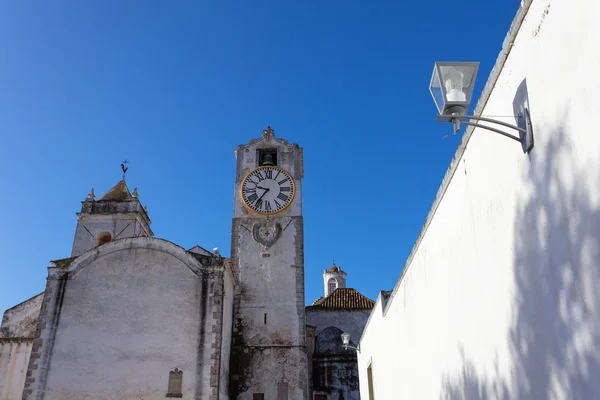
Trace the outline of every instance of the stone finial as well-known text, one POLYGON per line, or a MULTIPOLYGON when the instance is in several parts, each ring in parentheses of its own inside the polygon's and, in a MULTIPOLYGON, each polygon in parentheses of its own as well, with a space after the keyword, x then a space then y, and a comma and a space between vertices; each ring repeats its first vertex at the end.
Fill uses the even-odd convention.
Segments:
POLYGON ((262 135, 263 138, 269 140, 274 138, 274 130, 269 126, 267 126, 267 128, 263 130, 262 135))
POLYGON ((220 255, 220 251, 219 248, 215 247, 214 249, 213 247, 213 254, 218 256, 220 255))
POLYGON ((144 210, 147 214, 148 212, 148 208, 146 204, 144 207, 144 210))
POLYGON ((95 195, 93 187, 88 194, 87 196, 87 200, 92 201, 95 199, 95 195))
POLYGON ((133 198, 138 198, 138 192, 137 187, 135 187, 133 192, 132 195, 133 198))

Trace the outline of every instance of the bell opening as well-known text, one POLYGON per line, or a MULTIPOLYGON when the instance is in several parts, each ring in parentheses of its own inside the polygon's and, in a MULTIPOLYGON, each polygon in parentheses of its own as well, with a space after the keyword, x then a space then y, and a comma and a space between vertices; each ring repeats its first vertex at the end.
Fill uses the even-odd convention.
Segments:
POLYGON ((259 166, 276 166, 277 164, 277 152, 278 151, 269 149, 270 150, 259 150, 258 158, 259 162, 259 166))

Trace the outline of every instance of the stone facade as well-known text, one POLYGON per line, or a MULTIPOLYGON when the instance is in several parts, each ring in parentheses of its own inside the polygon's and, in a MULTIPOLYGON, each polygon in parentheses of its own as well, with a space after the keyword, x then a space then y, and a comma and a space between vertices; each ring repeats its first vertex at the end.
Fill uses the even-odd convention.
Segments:
POLYGON ((235 189, 234 215, 232 226, 231 260, 235 271, 239 276, 235 295, 231 374, 232 398, 252 400, 254 394, 263 394, 268 399, 307 399, 308 371, 305 337, 304 296, 304 248, 301 185, 302 174, 301 149, 296 145, 275 137, 269 127, 260 139, 251 141, 246 145, 239 146, 236 152, 237 166, 235 189), (289 207, 277 214, 271 215, 260 215, 242 204, 240 187, 246 175, 259 166, 259 156, 262 149, 276 152, 276 165, 289 172, 295 182, 295 198, 289 207), (256 237, 256 228, 272 232, 270 240, 262 240, 256 237))
POLYGON ((40 400, 161 399, 167 397, 210 400, 249 399, 262 395, 268 400, 306 400, 313 397, 312 377, 328 375, 327 383, 317 385, 321 394, 328 393, 331 399, 356 398, 356 357, 353 351, 343 351, 340 339, 341 328, 358 336, 362 328, 364 310, 338 309, 339 304, 329 307, 334 297, 343 302, 351 297, 338 296, 345 290, 345 273, 339 269, 333 272, 339 281, 337 295, 327 296, 308 310, 311 326, 307 326, 304 291, 304 234, 302 208, 303 153, 299 146, 275 137, 269 127, 261 137, 238 147, 231 258, 222 258, 216 248, 211 252, 199 246, 186 250, 166 240, 154 238, 146 208, 139 202, 137 190, 131 193, 123 180, 96 201, 93 189, 79 211, 71 257, 52 261, 43 293, 6 311, 0 330, 0 400, 40 400), (288 172, 295 183, 295 196, 287 208, 270 215, 258 214, 242 204, 239 185, 265 155, 260 152, 268 152, 277 166, 288 172))
POLYGON ((121 181, 99 199, 94 201, 93 190, 85 201, 83 201, 81 210, 78 214, 78 220, 74 240, 71 257, 77 256, 101 244, 102 240, 108 241, 123 238, 144 236, 152 237, 153 233, 150 227, 151 222, 144 208, 137 197, 137 190, 133 190, 135 195, 130 194, 125 181, 121 181))
POLYGON ((224 294, 233 292, 232 275, 227 271, 228 263, 223 258, 195 255, 169 242, 159 239, 141 237, 113 241, 78 257, 57 262, 49 270, 48 283, 28 371, 23 399, 51 398, 62 399, 103 399, 108 397, 127 398, 138 396, 147 399, 159 399, 165 396, 169 371, 177 368, 183 372, 183 398, 219 399, 219 376, 222 371, 221 363, 229 360, 229 349, 221 346, 229 341, 230 332, 223 330, 225 314, 231 314, 231 310, 224 310, 224 294))
MULTIPOLYGON (((360 396, 356 349, 344 349, 341 338, 342 333, 349 333, 354 342, 358 342, 374 305, 373 301, 363 296, 353 288, 346 288, 346 273, 336 264, 323 272, 325 296, 316 300, 312 305, 306 308, 306 317, 307 325, 311 327, 310 335, 307 335, 311 375, 310 388, 313 397, 320 395, 330 400, 359 400, 360 396), (338 280, 341 287, 329 293, 328 281, 333 278, 338 280)), ((357 345, 352 341, 353 346, 357 345)))
POLYGON ((13 400, 20 399, 24 388, 27 369, 41 307, 43 297, 43 293, 7 310, 4 314, 0 328, 0 400, 13 400))

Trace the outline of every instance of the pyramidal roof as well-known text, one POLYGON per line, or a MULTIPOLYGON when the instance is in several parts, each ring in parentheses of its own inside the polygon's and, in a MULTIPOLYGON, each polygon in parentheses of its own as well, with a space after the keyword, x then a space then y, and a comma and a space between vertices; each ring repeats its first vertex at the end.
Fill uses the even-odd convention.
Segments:
POLYGON ((102 201, 123 201, 132 200, 133 198, 124 180, 121 180, 112 188, 101 197, 97 200, 102 201))
POLYGON ((326 297, 316 301, 314 304, 306 308, 317 309, 372 309, 376 305, 374 301, 362 295, 356 290, 352 288, 338 288, 326 297))

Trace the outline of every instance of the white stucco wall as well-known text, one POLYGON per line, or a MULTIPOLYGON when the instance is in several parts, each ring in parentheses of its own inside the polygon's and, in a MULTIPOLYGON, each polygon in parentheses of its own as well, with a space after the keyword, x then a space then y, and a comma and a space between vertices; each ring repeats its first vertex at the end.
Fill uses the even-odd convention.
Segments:
POLYGON ((346 275, 347 275, 344 271, 334 272, 329 272, 326 270, 323 275, 324 283, 324 295, 325 297, 329 295, 334 291, 329 291, 329 280, 333 278, 336 282, 336 286, 335 289, 340 288, 346 288, 346 275))
MULTIPOLYGON (((197 398, 208 399, 212 393, 210 386, 215 346, 215 314, 221 311, 213 306, 223 301, 212 296, 219 288, 212 281, 200 278, 200 272, 204 267, 189 253, 167 241, 149 238, 135 238, 110 243, 84 254, 68 267, 70 277, 66 282, 61 307, 49 310, 59 318, 52 348, 43 347, 41 351, 49 356, 49 372, 47 376, 33 374, 37 385, 33 392, 44 390, 46 398, 67 399, 141 398, 147 399, 165 399, 170 371, 176 368, 183 371, 183 398, 197 398)), ((52 340, 42 333, 46 347, 52 340)))
POLYGON ((80 214, 76 228, 71 256, 77 256, 97 246, 99 238, 103 233, 110 233, 112 240, 141 236, 152 236, 152 233, 145 226, 141 213, 136 214, 132 212, 128 213, 103 215, 98 215, 80 214))
POLYGON ((16 340, 0 339, 0 400, 21 400, 29 358, 31 350, 33 339, 29 340, 16 340))
POLYGON ((519 143, 485 130, 475 130, 464 151, 454 162, 458 164, 431 222, 412 254, 385 310, 379 299, 360 341, 359 362, 362 399, 368 399, 367 366, 372 363, 375 399, 505 398, 516 399, 600 399, 600 283, 600 135, 598 129, 600 83, 596 78, 600 69, 600 25, 597 21, 600 5, 597 0, 563 1, 533 1, 482 115, 513 115, 513 103, 519 104, 527 91, 535 135, 535 147, 530 155, 523 155, 519 143))

